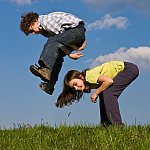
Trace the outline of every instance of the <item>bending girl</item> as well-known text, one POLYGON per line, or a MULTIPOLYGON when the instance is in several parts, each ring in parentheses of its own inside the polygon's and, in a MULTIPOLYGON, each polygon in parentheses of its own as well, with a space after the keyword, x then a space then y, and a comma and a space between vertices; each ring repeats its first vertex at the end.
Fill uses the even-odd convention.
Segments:
POLYGON ((80 100, 83 94, 83 93, 87 93, 91 92, 91 89, 95 89, 92 93, 90 98, 93 103, 97 102, 97 98, 99 97, 100 111, 100 119, 102 124, 107 125, 121 125, 122 121, 119 109, 118 99, 121 94, 126 87, 133 81, 136 79, 139 74, 139 70, 137 66, 134 64, 129 62, 117 61, 111 61, 103 64, 92 69, 81 72, 76 70, 72 70, 67 73, 64 79, 64 85, 62 93, 59 96, 56 103, 56 106, 61 108, 63 106, 72 104, 72 102, 80 100))

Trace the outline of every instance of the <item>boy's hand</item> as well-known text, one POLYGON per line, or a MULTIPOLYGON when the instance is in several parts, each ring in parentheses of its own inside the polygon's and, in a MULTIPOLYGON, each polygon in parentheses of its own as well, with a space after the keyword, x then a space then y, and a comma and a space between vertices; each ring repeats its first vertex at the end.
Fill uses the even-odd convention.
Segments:
POLYGON ((81 47, 78 48, 78 50, 84 50, 86 46, 87 42, 85 41, 84 41, 81 47))
POLYGON ((68 55, 70 58, 75 60, 79 59, 79 58, 84 56, 83 53, 79 52, 76 52, 76 53, 68 55))
POLYGON ((85 49, 87 43, 88 42, 84 41, 81 47, 79 47, 75 45, 68 45, 74 50, 80 51, 85 49))

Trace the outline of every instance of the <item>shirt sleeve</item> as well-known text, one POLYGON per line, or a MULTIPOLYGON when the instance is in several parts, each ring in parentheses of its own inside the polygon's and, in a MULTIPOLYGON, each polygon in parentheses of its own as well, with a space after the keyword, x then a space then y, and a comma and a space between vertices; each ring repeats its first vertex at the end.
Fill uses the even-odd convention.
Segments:
POLYGON ((90 82, 89 83, 95 84, 99 83, 97 81, 99 77, 101 74, 101 66, 97 66, 99 67, 96 67, 87 71, 86 72, 86 81, 90 82))

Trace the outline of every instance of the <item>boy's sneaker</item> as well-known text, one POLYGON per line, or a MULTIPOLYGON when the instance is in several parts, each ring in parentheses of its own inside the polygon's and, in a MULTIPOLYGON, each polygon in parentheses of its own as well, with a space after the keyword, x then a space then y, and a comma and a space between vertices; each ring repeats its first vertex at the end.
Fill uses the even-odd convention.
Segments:
POLYGON ((39 84, 40 89, 44 91, 48 94, 52 95, 54 91, 54 87, 45 82, 41 82, 41 84, 39 84))
POLYGON ((31 73, 38 77, 39 77, 44 81, 46 82, 50 80, 51 74, 51 69, 42 67, 38 67, 37 65, 33 66, 35 65, 31 65, 30 68, 31 73))

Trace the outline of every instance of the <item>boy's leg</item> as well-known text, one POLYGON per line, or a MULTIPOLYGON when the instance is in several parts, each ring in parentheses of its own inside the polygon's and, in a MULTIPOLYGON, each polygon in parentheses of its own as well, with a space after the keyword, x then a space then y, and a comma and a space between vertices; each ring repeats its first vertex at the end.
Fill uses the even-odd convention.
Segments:
POLYGON ((45 44, 39 60, 38 62, 40 66, 41 67, 39 67, 32 65, 30 66, 30 70, 34 75, 39 77, 44 81, 49 81, 51 77, 51 72, 53 68, 55 62, 59 54, 58 50, 59 48, 59 44, 55 39, 54 37, 50 37, 47 41, 46 44, 45 44))
POLYGON ((71 45, 68 46, 70 47, 74 50, 78 50, 78 51, 86 49, 85 48, 87 43, 88 42, 84 41, 81 46, 71 45))
POLYGON ((44 66, 48 68, 53 69, 54 61, 55 63, 57 56, 58 58, 58 49, 62 47, 63 46, 67 46, 71 47, 71 51, 76 48, 73 47, 73 48, 69 45, 75 45, 77 46, 77 50, 80 45, 82 46, 82 48, 83 50, 86 44, 85 39, 85 29, 82 27, 81 27, 79 28, 68 29, 68 30, 53 37, 52 38, 50 37, 44 47, 44 49, 40 57, 40 58, 39 62, 40 66, 44 66))
POLYGON ((69 29, 68 30, 64 32, 54 36, 55 37, 50 37, 46 43, 42 52, 40 58, 38 62, 40 66, 40 68, 37 67, 32 65, 30 66, 30 70, 34 75, 39 77, 43 80, 45 81, 50 80, 51 72, 51 71, 53 68, 53 66, 57 58, 59 53, 58 54, 58 49, 62 47, 62 45, 67 46, 71 45, 82 46, 82 45, 85 40, 85 30, 83 25, 80 26, 75 28, 69 29), (46 77, 42 74, 48 74, 48 78, 44 78, 46 77), (42 68, 46 68, 48 69, 43 69, 44 71, 46 70, 46 72, 41 71, 42 68), (51 70, 48 70, 49 69, 51 70))
POLYGON ((73 47, 72 48, 72 49, 77 50, 81 47, 83 47, 80 49, 84 49, 82 48, 85 47, 86 44, 85 39, 85 29, 83 24, 82 26, 80 26, 73 28, 66 29, 66 31, 55 36, 55 38, 57 41, 65 46, 73 47))
MULTIPOLYGON (((87 45, 83 42, 85 42, 85 31, 84 24, 80 24, 82 25, 78 25, 78 27, 68 29, 64 32, 54 36, 52 36, 49 38, 44 46, 44 47, 39 60, 39 65, 42 67, 46 67, 50 69, 52 69, 56 59, 58 56, 58 49, 64 46, 76 45, 77 47, 81 47, 87 45)), ((37 74, 35 73, 33 74, 35 75, 37 74)), ((36 72, 38 71, 36 70, 35 70, 36 72)), ((33 73, 33 71, 31 72, 33 73)))
POLYGON ((36 65, 34 66, 35 65, 31 65, 30 68, 29 68, 33 75, 34 74, 36 76, 42 78, 40 79, 46 82, 50 80, 51 73, 51 69, 44 67, 40 67, 36 65))
POLYGON ((55 37, 56 36, 52 37, 49 38, 44 46, 43 50, 41 54, 38 62, 40 66, 50 68, 48 69, 52 69, 57 58, 58 58, 59 54, 58 49, 59 51, 60 46, 59 46, 60 44, 56 41, 55 37))
POLYGON ((42 83, 39 85, 41 89, 47 93, 48 94, 52 95, 54 90, 54 87, 57 81, 58 81, 58 77, 62 67, 63 61, 64 63, 64 58, 63 57, 65 56, 65 52, 64 54, 60 49, 59 52, 60 50, 60 54, 58 58, 57 58, 53 67, 53 69, 51 73, 51 78, 49 82, 46 82, 42 83))

